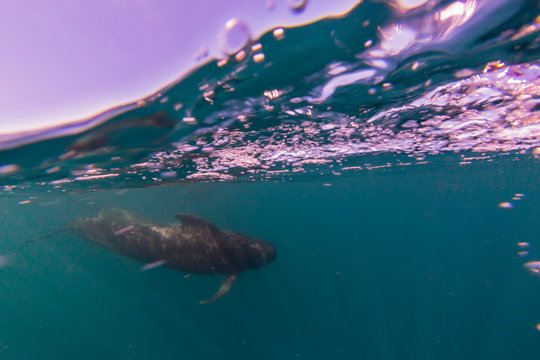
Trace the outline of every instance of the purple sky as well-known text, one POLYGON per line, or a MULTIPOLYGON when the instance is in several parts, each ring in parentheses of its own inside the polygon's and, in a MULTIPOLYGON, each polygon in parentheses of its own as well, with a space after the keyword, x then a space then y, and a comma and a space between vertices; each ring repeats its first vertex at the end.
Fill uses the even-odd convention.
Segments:
POLYGON ((86 117, 121 103, 133 101, 151 93, 177 78, 196 64, 195 56, 202 46, 208 47, 211 55, 220 56, 219 40, 226 22, 232 18, 237 18, 248 24, 254 37, 273 27, 306 23, 330 14, 344 13, 355 4, 355 0, 310 0, 301 14, 290 11, 286 0, 274 0, 274 8, 270 10, 267 5, 271 0, 87 0, 80 1, 64 0, 43 1, 38 0, 19 0, 0 2, 0 134, 66 122, 86 117))

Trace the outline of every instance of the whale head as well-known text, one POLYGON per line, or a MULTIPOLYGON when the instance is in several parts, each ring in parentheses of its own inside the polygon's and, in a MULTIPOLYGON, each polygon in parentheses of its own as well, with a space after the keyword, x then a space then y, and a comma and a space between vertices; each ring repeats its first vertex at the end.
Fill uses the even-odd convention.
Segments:
POLYGON ((273 243, 260 239, 243 234, 225 230, 223 232, 227 238, 228 246, 231 257, 237 258, 237 266, 239 271, 259 268, 273 262, 276 256, 276 248, 273 243))

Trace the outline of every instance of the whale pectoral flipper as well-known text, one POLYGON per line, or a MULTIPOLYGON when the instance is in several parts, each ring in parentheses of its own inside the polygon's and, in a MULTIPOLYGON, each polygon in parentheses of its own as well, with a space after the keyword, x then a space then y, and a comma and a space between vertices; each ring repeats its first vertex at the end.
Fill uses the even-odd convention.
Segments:
POLYGON ((222 283, 219 289, 214 296, 209 299, 200 301, 199 304, 206 304, 214 302, 218 300, 226 294, 227 294, 236 280, 238 275, 236 274, 226 276, 223 280, 222 283))

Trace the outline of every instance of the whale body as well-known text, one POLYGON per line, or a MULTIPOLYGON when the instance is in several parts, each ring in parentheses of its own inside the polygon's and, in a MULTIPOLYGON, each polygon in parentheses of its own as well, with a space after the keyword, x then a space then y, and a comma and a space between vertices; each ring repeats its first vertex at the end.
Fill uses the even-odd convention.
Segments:
POLYGON ((127 211, 118 209, 102 209, 97 217, 77 219, 67 229, 84 239, 110 250, 145 263, 154 264, 189 273, 200 274, 221 274, 225 276, 218 292, 211 298, 199 303, 211 303, 225 295, 231 288, 240 272, 261 267, 273 261, 276 255, 276 248, 272 243, 236 232, 221 230, 207 221, 191 214, 181 213, 175 216, 182 224, 160 224, 139 217, 127 211))

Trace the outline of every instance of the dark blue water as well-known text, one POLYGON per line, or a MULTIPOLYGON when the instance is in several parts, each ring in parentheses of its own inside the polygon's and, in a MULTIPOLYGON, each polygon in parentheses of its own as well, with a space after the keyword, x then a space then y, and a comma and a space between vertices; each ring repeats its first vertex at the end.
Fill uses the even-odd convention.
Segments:
POLYGON ((53 358, 96 358, 275 359, 279 358, 446 359, 475 358, 508 359, 534 359, 540 348, 539 336, 540 309, 537 305, 540 280, 521 267, 526 260, 536 259, 539 230, 538 188, 533 180, 540 176, 537 160, 521 160, 448 168, 443 167, 392 173, 373 173, 297 182, 211 183, 182 185, 117 192, 107 191, 57 199, 43 198, 29 204, 17 205, 18 197, 3 201, 4 245, 43 234, 79 216, 91 216, 92 210, 79 205, 84 202, 107 207, 121 207, 157 221, 174 223, 173 214, 186 211, 205 218, 222 228, 243 232, 275 243, 279 251, 275 262, 261 269, 243 273, 229 294, 215 304, 199 305, 198 301, 211 295, 219 285, 218 277, 195 275, 186 279, 182 273, 162 268, 141 273, 141 264, 66 234, 19 248, 13 258, 13 265, 2 268, 1 326, 2 357, 12 359, 53 358), (498 209, 498 203, 509 199, 516 191, 527 195, 511 209, 498 209), (529 241, 532 254, 524 259, 517 255, 517 242, 529 241))
POLYGON ((345 15, 294 28, 276 28, 246 44, 240 52, 221 59, 211 59, 150 97, 68 125, 0 137, 0 285, 0 357, 7 359, 368 359, 372 360, 475 359, 537 359, 540 353, 539 254, 540 103, 539 2, 515 0, 431 1, 409 11, 389 2, 362 2, 345 15), (213 304, 199 305, 219 288, 221 276, 187 274, 162 267, 142 272, 143 263, 103 249, 66 231, 39 241, 32 241, 63 228, 76 219, 94 217, 101 208, 121 208, 158 223, 176 223, 175 214, 185 212, 202 217, 218 227, 268 240, 277 246, 277 260, 259 269, 242 273, 228 295, 213 304))

